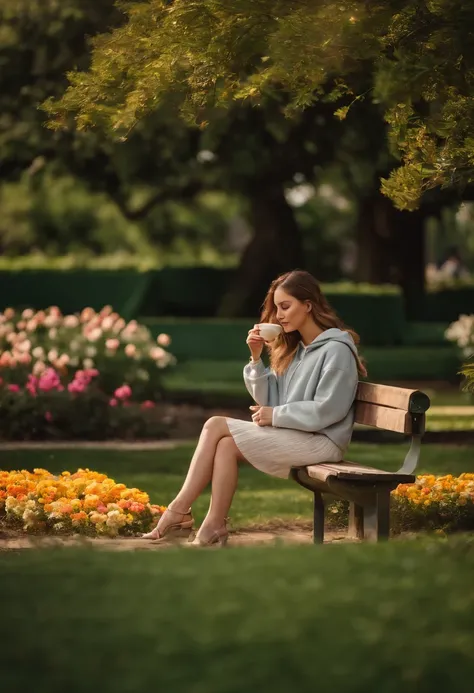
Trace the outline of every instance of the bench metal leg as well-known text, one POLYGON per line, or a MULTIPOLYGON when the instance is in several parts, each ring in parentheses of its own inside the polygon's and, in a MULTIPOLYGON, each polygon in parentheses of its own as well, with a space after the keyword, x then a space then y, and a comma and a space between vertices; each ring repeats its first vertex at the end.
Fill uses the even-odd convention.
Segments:
POLYGON ((321 493, 317 491, 313 491, 314 501, 313 531, 313 543, 323 543, 324 539, 324 532, 325 510, 324 502, 321 493))
POLYGON ((373 501, 363 507, 363 516, 364 538, 370 541, 377 541, 389 538, 390 528, 390 491, 386 490, 375 493, 373 501))
POLYGON ((349 526, 348 537, 355 539, 363 539, 364 535, 364 518, 363 507, 359 505, 354 502, 350 502, 349 509, 349 526))

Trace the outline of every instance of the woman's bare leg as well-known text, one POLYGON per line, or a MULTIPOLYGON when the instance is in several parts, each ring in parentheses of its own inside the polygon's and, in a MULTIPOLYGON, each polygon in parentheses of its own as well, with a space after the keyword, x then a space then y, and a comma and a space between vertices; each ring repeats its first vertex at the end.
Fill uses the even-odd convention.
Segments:
MULTIPOLYGON (((177 513, 187 514, 192 504, 207 486, 211 480, 215 455, 218 444, 223 438, 231 436, 225 417, 216 416, 209 419, 204 425, 186 477, 182 487, 175 498, 168 506, 177 513)), ((156 527, 165 526, 170 520, 165 518, 165 513, 156 527)))
POLYGON ((237 485, 238 477, 238 463, 244 459, 233 439, 230 435, 221 439, 217 446, 212 473, 212 495, 209 510, 198 533, 198 538, 204 541, 212 537, 215 532, 225 530, 225 521, 228 514, 237 485))

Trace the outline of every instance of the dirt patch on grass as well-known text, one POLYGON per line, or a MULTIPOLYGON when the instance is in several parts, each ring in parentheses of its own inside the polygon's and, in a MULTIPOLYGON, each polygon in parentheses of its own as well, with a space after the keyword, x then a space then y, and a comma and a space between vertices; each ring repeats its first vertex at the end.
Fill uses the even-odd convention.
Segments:
MULTIPOLYGON (((0 551, 9 551, 44 548, 79 547, 95 548, 103 550, 126 551, 159 550, 173 547, 186 546, 188 540, 160 541, 143 540, 139 537, 97 538, 90 538, 79 535, 62 537, 44 536, 29 536, 22 533, 10 531, 3 531, 0 535, 0 551)), ((312 535, 310 530, 295 526, 290 526, 232 531, 229 538, 228 547, 257 545, 306 544, 312 544, 312 535)), ((343 531, 328 531, 326 535, 325 543, 346 542, 356 541, 347 537, 347 533, 343 531)))

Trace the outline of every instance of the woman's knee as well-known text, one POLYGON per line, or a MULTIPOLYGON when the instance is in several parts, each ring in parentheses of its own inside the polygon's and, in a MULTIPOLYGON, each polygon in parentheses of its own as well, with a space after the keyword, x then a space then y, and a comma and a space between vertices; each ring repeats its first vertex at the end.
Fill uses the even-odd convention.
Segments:
POLYGON ((229 436, 229 431, 226 420, 226 417, 220 416, 211 416, 205 423, 202 430, 211 433, 221 438, 225 436, 229 436))

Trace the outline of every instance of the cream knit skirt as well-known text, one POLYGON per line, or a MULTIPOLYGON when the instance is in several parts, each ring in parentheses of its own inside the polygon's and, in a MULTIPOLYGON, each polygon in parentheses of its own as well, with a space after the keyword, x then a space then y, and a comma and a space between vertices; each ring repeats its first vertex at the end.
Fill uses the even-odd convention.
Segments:
POLYGON ((340 448, 326 436, 318 433, 310 433, 293 429, 277 428, 270 426, 260 427, 256 423, 233 418, 226 418, 229 429, 235 443, 246 460, 259 470, 270 475, 282 478, 288 478, 291 467, 306 466, 326 462, 337 462, 342 460, 343 454, 340 448))

